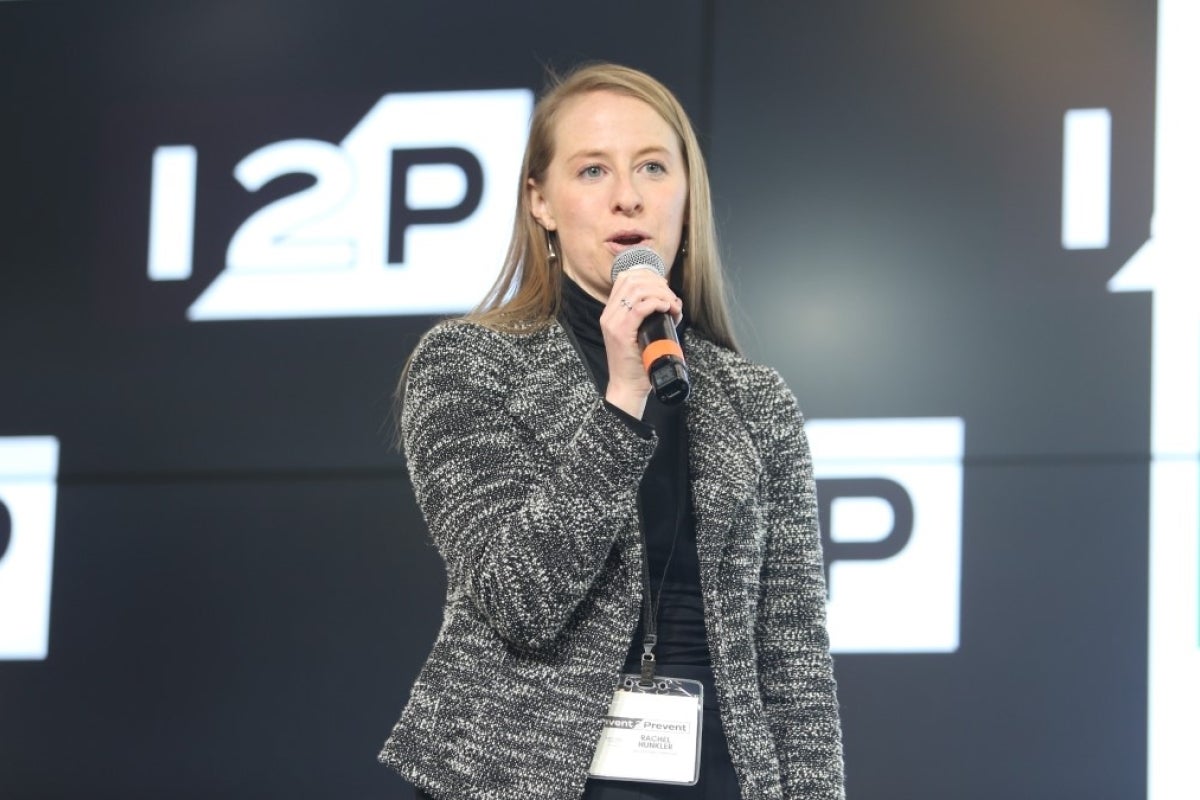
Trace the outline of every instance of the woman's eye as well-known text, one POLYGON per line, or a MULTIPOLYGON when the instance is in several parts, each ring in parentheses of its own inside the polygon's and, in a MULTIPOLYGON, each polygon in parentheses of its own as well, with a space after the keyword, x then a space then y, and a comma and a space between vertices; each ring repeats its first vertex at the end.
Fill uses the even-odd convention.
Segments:
POLYGON ((648 173, 656 175, 666 174, 666 166, 659 162, 648 162, 644 168, 648 173))
POLYGON ((590 165, 583 168, 580 173, 582 177, 591 178, 599 178, 602 174, 602 170, 600 166, 596 165, 590 165))

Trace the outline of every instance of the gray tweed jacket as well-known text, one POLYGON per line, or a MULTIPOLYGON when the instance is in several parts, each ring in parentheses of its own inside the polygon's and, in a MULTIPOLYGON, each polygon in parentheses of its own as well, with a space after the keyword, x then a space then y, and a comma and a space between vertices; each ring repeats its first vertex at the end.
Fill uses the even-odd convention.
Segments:
MULTIPOLYGON (((461 321, 439 324, 421 340, 411 363, 400 427, 415 493, 447 570, 448 590, 441 631, 379 760, 439 799, 566 800, 581 797, 615 676, 622 666, 640 613, 642 547, 637 527, 636 490, 656 444, 640 437, 604 404, 562 328, 557 325, 526 335, 508 335, 461 321)), ((691 479, 706 622, 722 721, 744 800, 844 798, 841 734, 824 617, 825 596, 810 457, 795 399, 777 374, 690 333, 683 340, 694 387, 687 408, 691 479)))

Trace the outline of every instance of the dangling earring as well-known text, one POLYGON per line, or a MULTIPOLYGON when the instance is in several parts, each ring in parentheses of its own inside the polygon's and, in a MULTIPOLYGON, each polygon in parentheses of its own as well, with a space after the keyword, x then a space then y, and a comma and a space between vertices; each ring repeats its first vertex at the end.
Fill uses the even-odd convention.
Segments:
POLYGON ((679 254, 681 258, 686 258, 688 252, 687 248, 688 234, 688 229, 685 225, 683 229, 679 254))
POLYGON ((551 264, 558 262, 558 255, 555 249, 551 233, 548 229, 545 230, 548 253, 548 260, 551 264))

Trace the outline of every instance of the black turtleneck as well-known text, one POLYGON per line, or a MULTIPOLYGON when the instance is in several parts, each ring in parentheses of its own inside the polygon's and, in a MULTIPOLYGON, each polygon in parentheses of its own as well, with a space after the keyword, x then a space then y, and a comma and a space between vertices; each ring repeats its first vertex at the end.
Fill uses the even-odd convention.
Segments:
MULTIPOLYGON (((710 658, 706 641, 694 518, 687 474, 687 447, 686 405, 663 406, 651 393, 640 421, 612 405, 608 406, 647 439, 652 428, 657 437, 657 446, 640 484, 639 497, 653 593, 661 589, 656 657, 660 665, 710 666, 710 658)), ((561 318, 601 394, 605 392, 608 380, 607 357, 598 321, 605 306, 564 275, 561 318)), ((627 657, 627 667, 635 671, 642 654, 642 626, 640 621, 627 657)))

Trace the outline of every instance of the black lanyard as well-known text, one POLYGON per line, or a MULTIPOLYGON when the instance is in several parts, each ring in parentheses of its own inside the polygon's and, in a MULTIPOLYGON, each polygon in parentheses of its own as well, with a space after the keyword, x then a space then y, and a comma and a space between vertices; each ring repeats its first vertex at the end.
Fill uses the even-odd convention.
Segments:
MULTIPOLYGON (((668 556, 664 564, 657 593, 652 596, 649 563, 649 555, 640 490, 638 503, 639 521, 639 532, 642 544, 643 622, 643 653, 641 658, 640 683, 647 686, 653 681, 656 662, 654 649, 657 644, 657 624, 663 590, 676 547, 679 530, 679 514, 676 508, 674 529, 668 556)), ((681 470, 676 471, 682 475, 686 475, 686 463, 681 470)), ((681 490, 686 491, 685 481, 681 479, 681 490)))
MULTIPOLYGON (((658 643, 657 626, 663 589, 675 551, 679 534, 680 508, 675 509, 672 540, 660 579, 657 593, 652 591, 649 563, 649 552, 641 488, 640 484, 637 505, 639 534, 642 546, 642 587, 643 601, 642 622, 643 632, 640 683, 647 685, 653 681, 656 663, 654 649, 658 643)), ((599 392, 604 390, 588 359, 569 321, 563 314, 559 321, 599 392)), ((677 503, 686 506, 688 465, 682 441, 676 447, 679 456, 675 471, 679 484, 676 497, 677 503)))

